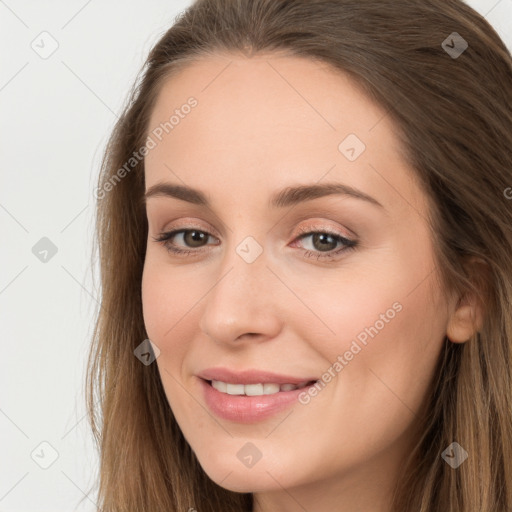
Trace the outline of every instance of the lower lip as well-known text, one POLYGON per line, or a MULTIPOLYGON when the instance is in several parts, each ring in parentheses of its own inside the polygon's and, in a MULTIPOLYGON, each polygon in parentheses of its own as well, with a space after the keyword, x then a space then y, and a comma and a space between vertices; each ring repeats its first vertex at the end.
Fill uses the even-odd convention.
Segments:
POLYGON ((200 385, 202 386, 205 400, 207 405, 214 414, 224 419, 239 423, 252 423, 263 420, 285 409, 298 401, 298 396, 302 393, 307 391, 313 385, 290 391, 281 391, 277 393, 269 395, 254 396, 238 395, 231 395, 218 391, 207 381, 200 378, 200 385))

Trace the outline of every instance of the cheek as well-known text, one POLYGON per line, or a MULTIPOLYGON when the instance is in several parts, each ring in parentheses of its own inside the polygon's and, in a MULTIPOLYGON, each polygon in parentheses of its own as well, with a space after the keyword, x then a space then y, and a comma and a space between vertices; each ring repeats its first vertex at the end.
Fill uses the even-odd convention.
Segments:
POLYGON ((178 341, 187 339, 185 332, 191 324, 191 320, 194 316, 194 309, 199 303, 204 292, 192 283, 194 277, 190 272, 184 273, 178 270, 166 268, 166 265, 147 259, 145 263, 142 279, 142 305, 144 322, 148 336, 159 348, 165 361, 169 358, 165 357, 169 352, 174 355, 173 359, 187 345, 178 341))
POLYGON ((156 362, 168 402, 180 426, 184 432, 190 432, 190 427, 187 423, 187 418, 197 416, 195 401, 190 399, 189 393, 184 390, 183 383, 186 377, 183 373, 186 369, 184 364, 191 348, 191 343, 199 321, 198 310, 199 302, 204 294, 204 290, 198 289, 191 273, 184 273, 169 268, 164 264, 154 262, 149 259, 145 263, 142 281, 142 302, 144 323, 148 337, 158 348, 160 352, 156 362))
POLYGON ((332 273, 329 279, 300 278, 294 291, 304 299, 312 313, 299 322, 297 312, 295 321, 289 316, 288 321, 297 328, 296 335, 308 343, 322 356, 324 380, 343 380, 346 384, 340 385, 339 392, 348 385, 364 394, 382 394, 381 398, 393 399, 393 391, 404 400, 408 400, 412 409, 418 408, 431 378, 441 349, 446 329, 447 317, 436 276, 432 271, 435 267, 426 244, 424 252, 413 255, 410 251, 394 252, 384 250, 374 259, 347 266, 336 274, 332 273))
POLYGON ((389 350, 405 344, 404 348, 418 346, 436 330, 435 325, 439 323, 442 316, 438 312, 439 301, 433 299, 429 289, 430 283, 426 281, 411 294, 408 276, 390 281, 379 281, 379 276, 372 277, 370 286, 365 282, 369 276, 344 285, 344 292, 334 291, 330 294, 327 289, 317 298, 316 305, 326 325, 334 336, 335 343, 342 341, 341 349, 349 350, 350 346, 345 345, 348 340, 355 341, 362 347, 372 347, 376 355, 383 356, 389 350), (386 340, 379 343, 371 343, 377 340, 386 340))

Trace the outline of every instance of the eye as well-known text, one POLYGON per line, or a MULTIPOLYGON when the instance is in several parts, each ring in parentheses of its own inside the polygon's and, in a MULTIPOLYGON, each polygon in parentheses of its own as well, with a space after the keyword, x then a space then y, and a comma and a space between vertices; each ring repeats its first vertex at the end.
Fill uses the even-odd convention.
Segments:
POLYGON ((358 242, 347 238, 339 233, 331 232, 330 230, 320 231, 308 230, 303 228, 302 230, 302 235, 295 240, 299 241, 307 239, 311 239, 308 245, 312 248, 306 250, 304 254, 304 258, 316 258, 317 260, 328 259, 332 259, 341 254, 352 250, 357 246, 358 242))
MULTIPOLYGON (((310 247, 304 254, 304 258, 328 259, 332 259, 342 253, 352 250, 357 246, 358 242, 347 238, 339 233, 332 232, 329 230, 314 230, 302 228, 300 230, 302 234, 293 241, 292 244, 310 238, 310 247)), ((162 244, 170 253, 181 256, 196 255, 203 252, 208 243, 209 239, 218 240, 212 245, 220 245, 218 239, 204 230, 192 228, 188 229, 180 229, 162 233, 157 237, 153 237, 153 240, 162 244)))
POLYGON ((204 246, 208 241, 209 238, 216 238, 205 231, 197 229, 180 229, 162 233, 157 237, 153 239, 157 242, 162 243, 167 250, 172 253, 182 255, 203 252, 202 250, 196 250, 204 246), (180 240, 185 243, 185 247, 189 247, 193 250, 185 250, 176 245, 174 239, 180 240))

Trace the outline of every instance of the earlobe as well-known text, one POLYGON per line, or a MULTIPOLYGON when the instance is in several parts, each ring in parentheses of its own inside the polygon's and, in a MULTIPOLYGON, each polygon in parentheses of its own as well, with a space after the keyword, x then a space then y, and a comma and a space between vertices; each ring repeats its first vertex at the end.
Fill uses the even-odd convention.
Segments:
POLYGON ((474 304, 466 304, 458 307, 456 311, 453 313, 448 325, 446 335, 451 342, 458 343, 463 343, 469 340, 473 335, 481 329, 483 321, 481 309, 474 304))
POLYGON ((478 291, 468 292, 459 298, 458 302, 449 320, 446 333, 447 338, 454 343, 463 343, 469 340, 474 334, 482 329, 484 314, 484 306, 482 296, 485 296, 484 292, 487 272, 488 268, 486 263, 480 258, 473 257, 470 261, 472 280, 478 291))

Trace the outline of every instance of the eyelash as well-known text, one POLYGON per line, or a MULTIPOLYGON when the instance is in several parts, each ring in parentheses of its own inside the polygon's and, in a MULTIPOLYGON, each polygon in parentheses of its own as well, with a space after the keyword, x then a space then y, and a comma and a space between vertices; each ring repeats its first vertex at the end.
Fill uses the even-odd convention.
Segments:
MULTIPOLYGON (((311 258, 316 257, 317 260, 331 260, 342 253, 345 253, 354 250, 358 244, 357 240, 352 240, 330 230, 311 230, 304 227, 299 230, 301 234, 294 241, 303 239, 315 234, 325 234, 333 237, 335 241, 343 243, 344 247, 324 253, 317 251, 306 250, 304 254, 304 258, 311 258)), ((153 240, 158 243, 162 243, 166 250, 172 254, 182 257, 192 254, 196 255, 204 251, 202 249, 190 250, 179 249, 169 241, 177 234, 195 231, 206 234, 209 236, 214 236, 205 231, 195 228, 183 228, 162 233, 157 237, 153 237, 153 240)))

